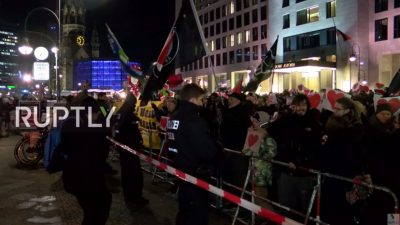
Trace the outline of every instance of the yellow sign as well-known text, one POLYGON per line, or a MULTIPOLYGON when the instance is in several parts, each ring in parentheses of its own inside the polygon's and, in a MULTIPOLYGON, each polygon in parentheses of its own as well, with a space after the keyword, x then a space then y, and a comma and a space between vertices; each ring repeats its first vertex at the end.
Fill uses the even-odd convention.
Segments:
POLYGON ((143 106, 140 106, 140 99, 137 103, 136 108, 136 115, 138 116, 139 120, 139 128, 141 132, 143 141, 143 145, 147 148, 154 149, 160 149, 161 147, 161 140, 159 136, 159 123, 155 117, 155 113, 151 105, 151 103, 152 103, 159 107, 161 103, 161 101, 149 101, 147 105, 143 106))
POLYGON ((85 38, 83 36, 79 35, 78 37, 77 35, 76 42, 77 44, 82 47, 85 43, 85 38))

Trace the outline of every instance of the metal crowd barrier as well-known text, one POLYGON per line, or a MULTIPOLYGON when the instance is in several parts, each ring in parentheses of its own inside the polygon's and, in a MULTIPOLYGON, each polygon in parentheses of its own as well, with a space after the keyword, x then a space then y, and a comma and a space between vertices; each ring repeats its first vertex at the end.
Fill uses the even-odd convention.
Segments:
MULTIPOLYGON (((326 224, 319 220, 320 218, 320 214, 321 210, 320 206, 321 192, 321 181, 322 177, 326 177, 343 181, 353 184, 370 188, 387 193, 393 198, 394 206, 393 213, 399 213, 399 202, 397 197, 393 191, 386 187, 365 182, 346 177, 320 171, 314 169, 297 166, 296 165, 296 169, 313 174, 317 176, 317 184, 314 189, 309 205, 308 209, 306 214, 301 213, 280 204, 267 199, 259 198, 268 202, 276 206, 298 215, 305 216, 305 220, 304 224, 307 224, 308 220, 309 219, 320 224, 326 224), (311 212, 313 203, 316 198, 316 218, 309 217, 311 212)), ((273 164, 290 168, 289 164, 281 161, 275 160, 268 160, 262 159, 272 164, 273 164)), ((244 155, 240 152, 225 148, 224 151, 235 154, 244 155)), ((236 187, 235 188, 246 191, 246 193, 251 194, 251 193, 243 189, 236 187)))
POLYGON ((278 214, 268 209, 266 209, 247 200, 234 195, 207 182, 170 166, 157 160, 153 159, 150 155, 146 155, 123 144, 118 142, 111 138, 107 137, 112 143, 127 151, 131 152, 133 154, 137 155, 140 159, 160 168, 182 180, 191 183, 216 195, 234 203, 248 210, 253 213, 265 218, 280 225, 302 225, 299 223, 291 219, 278 214))
MULTIPOLYGON (((218 184, 223 184, 233 188, 249 195, 253 198, 261 199, 262 200, 286 211, 305 218, 304 224, 307 224, 309 219, 317 224, 327 225, 328 224, 320 220, 321 208, 320 209, 321 191, 321 183, 322 177, 326 177, 373 189, 387 193, 392 197, 394 204, 393 213, 399 213, 399 202, 397 197, 393 191, 386 187, 381 186, 337 175, 320 171, 314 169, 296 166, 296 169, 315 175, 318 178, 312 194, 306 214, 300 212, 283 205, 279 203, 260 196, 255 195, 253 191, 248 191, 244 188, 239 187, 214 177, 211 178, 218 184), (310 215, 315 201, 316 207, 316 215, 314 218, 310 215)), ((143 152, 148 153, 151 158, 154 157, 165 162, 170 163, 171 161, 169 158, 162 155, 164 150, 165 139, 162 139, 161 148, 158 154, 152 151, 152 149, 147 150, 143 150, 143 152)), ((153 183, 156 177, 161 179, 163 181, 172 184, 172 181, 167 180, 166 176, 161 176, 155 166, 152 171, 144 169, 147 172, 153 175, 153 183)), ((290 168, 288 163, 276 160, 268 160, 263 159, 269 163, 290 168)), ((225 148, 224 151, 235 154, 244 155, 240 152, 225 148)), ((151 132, 156 132, 165 136, 165 132, 150 130, 146 130, 151 138, 151 132)), ((152 141, 150 137, 149 141, 149 145, 152 146, 152 141)), ((222 205, 217 203, 215 207, 220 207, 222 205)), ((254 221, 254 215, 253 217, 253 223, 254 221)), ((245 222, 238 220, 241 222, 245 222)))

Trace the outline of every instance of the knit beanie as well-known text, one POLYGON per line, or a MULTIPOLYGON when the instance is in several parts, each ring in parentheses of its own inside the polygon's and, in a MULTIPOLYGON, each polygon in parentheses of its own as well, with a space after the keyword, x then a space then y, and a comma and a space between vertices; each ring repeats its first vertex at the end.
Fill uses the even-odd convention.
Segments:
POLYGON ((393 113, 390 105, 386 103, 382 104, 377 105, 376 111, 375 113, 377 114, 383 111, 387 111, 391 113, 393 113))

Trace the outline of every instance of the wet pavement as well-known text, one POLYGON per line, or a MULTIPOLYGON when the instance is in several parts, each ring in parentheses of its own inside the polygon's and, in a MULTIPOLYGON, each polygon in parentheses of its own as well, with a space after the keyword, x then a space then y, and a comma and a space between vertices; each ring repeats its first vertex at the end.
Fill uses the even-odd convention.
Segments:
MULTIPOLYGON (((60 177, 60 173, 50 175, 44 169, 42 164, 35 168, 18 167, 13 155, 14 146, 18 140, 20 136, 12 136, 0 139, 0 225, 62 225, 77 225, 81 223, 82 217, 82 212, 74 197, 65 192, 60 177)), ((171 225, 175 224, 175 216, 177 212, 177 200, 169 194, 170 185, 168 184, 159 182, 153 183, 149 174, 145 174, 145 182, 144 197, 150 200, 150 204, 146 207, 137 211, 132 211, 128 210, 123 201, 122 191, 120 185, 120 175, 108 176, 108 183, 113 193, 113 200, 109 219, 107 224, 114 225, 171 225)), ((225 216, 210 212, 210 225, 220 225, 231 224, 231 220, 225 216)), ((118 160, 111 160, 111 165, 118 170, 118 160)))

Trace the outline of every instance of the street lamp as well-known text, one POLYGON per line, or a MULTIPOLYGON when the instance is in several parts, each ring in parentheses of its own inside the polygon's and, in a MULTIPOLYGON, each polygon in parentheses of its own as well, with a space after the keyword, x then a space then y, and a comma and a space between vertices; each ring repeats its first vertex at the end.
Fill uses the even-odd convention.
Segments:
POLYGON ((30 55, 32 53, 33 49, 30 45, 28 39, 29 38, 24 38, 22 42, 24 44, 18 48, 19 52, 24 55, 30 55))
MULTIPOLYGON (((357 59, 358 73, 357 72, 358 83, 361 79, 361 71, 360 67, 361 63, 361 57, 360 48, 358 44, 354 43, 352 45, 352 52, 349 58, 350 63, 351 62, 355 62, 357 59), (355 46, 358 51, 359 52, 354 52, 355 46), (357 56, 358 54, 358 58, 357 56)), ((351 72, 351 67, 350 70, 351 72)))
MULTIPOLYGON (((27 15, 25 19, 24 25, 24 29, 26 33, 28 32, 35 33, 39 34, 48 38, 54 43, 54 41, 46 35, 38 32, 27 31, 27 24, 28 20, 33 13, 40 10, 43 10, 48 12, 56 18, 58 26, 58 37, 57 46, 60 47, 61 43, 61 27, 60 16, 61 4, 61 0, 58 0, 58 15, 52 10, 48 8, 44 7, 40 7, 32 9, 27 15)), ((56 76, 55 74, 57 100, 60 100, 60 96, 61 90, 58 73, 58 56, 59 48, 55 47, 54 46, 51 50, 55 55, 55 70, 56 76)), ((32 53, 32 47, 30 46, 27 38, 24 38, 24 42, 23 45, 18 48, 18 49, 22 55, 28 55, 32 53)))
POLYGON ((26 83, 30 83, 32 80, 32 75, 30 74, 24 74, 22 78, 24 82, 25 81, 26 83))

